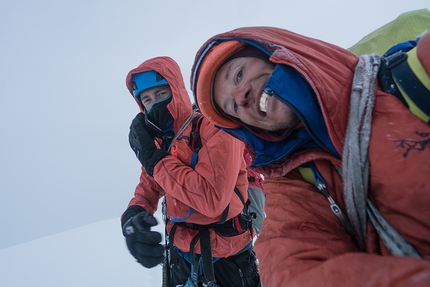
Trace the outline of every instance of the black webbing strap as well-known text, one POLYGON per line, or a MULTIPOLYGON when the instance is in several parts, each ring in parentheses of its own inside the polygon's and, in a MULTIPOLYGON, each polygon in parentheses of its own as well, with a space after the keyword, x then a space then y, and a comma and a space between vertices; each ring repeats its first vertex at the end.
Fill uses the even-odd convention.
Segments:
MULTIPOLYGON (((168 245, 169 254, 166 254, 167 258, 167 261, 168 265, 166 266, 169 270, 168 275, 168 284, 167 286, 171 287, 170 284, 172 276, 171 271, 172 267, 175 266, 176 266, 178 253, 174 250, 174 237, 177 226, 175 223, 170 230, 168 245)), ((167 235, 167 231, 166 229, 166 233, 167 235)))
POLYGON ((420 110, 427 115, 430 115, 430 92, 421 82, 417 77, 410 67, 407 60, 405 60, 400 63, 391 69, 392 74, 396 82, 409 97, 420 110))
POLYGON ((241 201, 244 207, 243 210, 243 216, 249 223, 249 230, 251 234, 252 237, 254 237, 252 223, 252 219, 257 217, 255 213, 249 213, 248 209, 249 201, 249 199, 246 203, 244 199, 237 187, 235 187, 234 190, 237 195, 241 201))
POLYGON ((223 212, 221 220, 217 223, 219 224, 222 224, 226 222, 227 217, 229 210, 229 205, 230 207, 229 203, 223 212))
POLYGON ((198 113, 197 113, 195 117, 192 120, 191 125, 192 123, 192 128, 190 136, 190 145, 192 150, 198 152, 198 151, 202 146, 202 144, 200 134, 200 127, 202 123, 203 118, 202 114, 198 113))
POLYGON ((194 283, 195 286, 198 286, 199 276, 199 271, 200 255, 195 254, 194 249, 195 246, 197 241, 200 237, 200 233, 197 233, 193 238, 191 241, 190 246, 190 255, 191 271, 191 275, 190 273, 191 278, 194 283))
POLYGON ((236 186, 235 185, 234 191, 237 195, 241 201, 244 207, 246 207, 246 202, 245 202, 243 197, 242 195, 236 186))
MULTIPOLYGON (((212 251, 209 232, 208 227, 201 225, 199 227, 199 233, 196 234, 191 241, 190 246, 190 263, 192 267, 192 271, 190 275, 193 282, 194 282, 195 286, 199 286, 198 283, 204 279, 204 283, 208 286, 217 286, 214 273, 212 251), (195 245, 200 238, 200 243, 201 255, 195 254, 195 245), (200 259, 202 259, 202 265, 204 278, 199 277, 199 271, 200 259)), ((169 246, 171 258, 170 259, 171 262, 176 262, 176 258, 177 254, 173 249, 174 245, 173 242, 177 224, 174 224, 170 232, 169 239, 169 246)), ((173 266, 167 266, 170 268, 173 266)))
POLYGON ((378 74, 378 79, 381 86, 384 91, 397 97, 406 107, 410 108, 403 95, 400 91, 399 86, 402 90, 419 109, 426 115, 430 115, 430 91, 423 85, 409 65, 407 60, 408 54, 402 51, 399 51, 381 59, 381 65, 378 74))
POLYGON ((409 107, 403 96, 399 90, 393 78, 391 69, 403 61, 407 58, 407 54, 399 51, 399 52, 393 54, 385 57, 381 57, 381 63, 380 68, 378 72, 378 79, 380 84, 383 91, 392 95, 399 99, 405 106, 409 108, 409 107))
POLYGON ((202 261, 204 277, 205 277, 207 285, 212 286, 216 283, 214 272, 213 262, 212 251, 209 232, 208 228, 205 226, 201 226, 199 231, 200 237, 200 245, 202 257, 202 261))

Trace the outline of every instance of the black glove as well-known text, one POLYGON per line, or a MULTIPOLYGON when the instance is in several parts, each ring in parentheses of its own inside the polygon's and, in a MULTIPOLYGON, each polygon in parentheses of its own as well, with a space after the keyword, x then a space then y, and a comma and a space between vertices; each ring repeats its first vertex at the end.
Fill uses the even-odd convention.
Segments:
POLYGON ((143 113, 139 113, 133 120, 130 127, 129 138, 129 142, 131 147, 135 153, 140 162, 145 169, 148 175, 153 176, 153 171, 156 164, 169 153, 161 149, 157 149, 154 142, 154 137, 150 135, 146 128, 145 123, 145 117, 143 113))
POLYGON ((161 233, 153 231, 149 229, 157 224, 157 219, 139 206, 133 205, 126 210, 122 218, 122 226, 123 234, 125 237, 127 246, 130 252, 137 260, 142 265, 147 268, 151 268, 162 262, 163 262, 165 248, 160 244, 161 238, 161 233))

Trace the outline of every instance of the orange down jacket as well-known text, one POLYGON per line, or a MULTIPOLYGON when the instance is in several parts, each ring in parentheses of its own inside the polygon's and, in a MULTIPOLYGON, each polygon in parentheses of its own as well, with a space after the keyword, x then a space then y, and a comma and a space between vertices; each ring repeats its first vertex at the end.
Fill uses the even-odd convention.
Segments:
MULTIPOLYGON (((312 148, 297 150, 276 162, 261 166, 259 170, 265 177, 263 184, 266 200, 265 210, 266 216, 261 233, 254 246, 259 260, 262 287, 293 286, 430 286, 430 127, 412 113, 396 98, 377 89, 368 157, 370 165, 369 198, 388 222, 408 241, 413 245, 423 259, 392 256, 369 221, 367 225, 366 252, 360 252, 352 239, 332 212, 326 198, 310 183, 304 180, 297 168, 308 162, 313 161, 327 183, 330 194, 345 212, 342 178, 334 167, 341 167, 341 158, 329 154, 320 149, 312 148)), ((338 154, 342 156, 350 106, 351 83, 358 60, 356 56, 339 47, 285 30, 271 27, 245 27, 214 36, 205 43, 196 55, 195 69, 199 58, 205 47, 217 40, 231 39, 248 41, 264 47, 271 52, 270 62, 287 65, 297 70, 313 89, 332 143, 338 154)), ((230 133, 242 139, 254 157, 258 156, 249 143, 259 136, 254 133, 239 134, 236 129, 229 129, 230 133)))
MULTIPOLYGON (((155 166, 153 179, 148 175, 142 166, 140 181, 136 188, 134 196, 128 205, 139 205, 152 214, 156 211, 160 198, 165 195, 167 206, 167 214, 169 218, 187 216, 191 207, 195 212, 186 222, 201 224, 207 224, 220 222, 223 211, 229 206, 227 220, 239 214, 243 208, 243 204, 234 191, 237 186, 245 201, 248 197, 247 192, 248 183, 243 156, 244 144, 233 138, 223 131, 215 128, 213 124, 203 118, 200 130, 200 135, 202 146, 198 154, 198 160, 194 169, 190 167, 193 151, 190 146, 189 141, 192 127, 190 123, 176 140, 172 142, 171 155, 166 156, 155 166)), ((184 84, 180 69, 176 62, 168 57, 157 57, 144 62, 136 68, 130 71, 126 79, 126 85, 132 95, 132 75, 138 73, 150 70, 154 70, 163 76, 169 84, 172 91, 172 99, 167 107, 174 119, 174 131, 175 135, 192 112, 192 105, 184 84)), ((229 237, 222 237, 209 228, 211 240, 213 256, 220 258, 236 254, 246 246, 252 239, 249 230, 240 235, 229 237)), ((192 238, 196 235, 197 231, 178 225, 174 237, 174 245, 184 252, 188 252, 192 238)), ((200 245, 197 241, 194 251, 200 255, 200 245)), ((167 228, 169 233, 173 224, 168 223, 167 228)))

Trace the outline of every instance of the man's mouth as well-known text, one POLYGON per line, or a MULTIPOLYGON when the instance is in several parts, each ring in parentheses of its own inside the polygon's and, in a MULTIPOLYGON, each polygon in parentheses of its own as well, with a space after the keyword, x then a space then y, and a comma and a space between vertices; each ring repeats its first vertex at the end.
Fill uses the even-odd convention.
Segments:
POLYGON ((268 100, 268 96, 267 94, 263 92, 260 98, 259 106, 261 113, 262 111, 265 115, 267 112, 267 106, 268 100))

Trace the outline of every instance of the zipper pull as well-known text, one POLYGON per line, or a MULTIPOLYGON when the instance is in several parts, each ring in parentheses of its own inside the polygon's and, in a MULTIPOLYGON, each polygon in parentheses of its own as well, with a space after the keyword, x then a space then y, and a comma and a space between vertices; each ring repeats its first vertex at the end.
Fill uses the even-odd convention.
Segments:
POLYGON ((353 230, 352 226, 347 216, 343 213, 341 209, 330 195, 328 191, 327 186, 324 180, 318 171, 314 163, 312 161, 311 166, 311 168, 314 174, 314 179, 316 188, 326 197, 330 204, 330 207, 332 211, 341 223, 342 225, 354 240, 355 238, 355 234, 353 230))
POLYGON ((317 178, 315 181, 317 189, 327 198, 330 204, 330 207, 333 212, 336 216, 340 215, 342 212, 340 208, 336 203, 333 198, 329 195, 327 187, 325 183, 319 179, 317 178))

